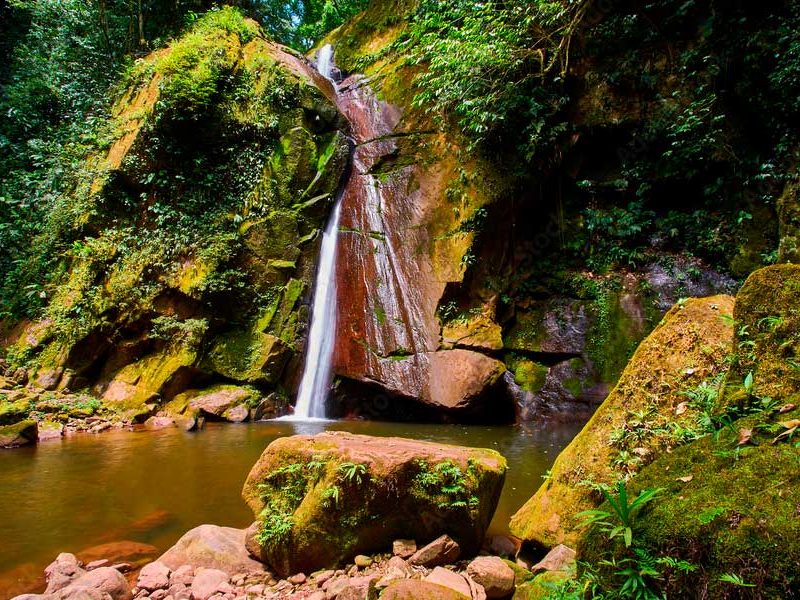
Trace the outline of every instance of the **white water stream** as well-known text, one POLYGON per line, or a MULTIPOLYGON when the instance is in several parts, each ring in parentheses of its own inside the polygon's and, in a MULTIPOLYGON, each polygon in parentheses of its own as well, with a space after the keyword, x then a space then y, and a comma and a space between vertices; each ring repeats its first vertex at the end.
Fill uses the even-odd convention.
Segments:
MULTIPOLYGON (((341 195, 339 195, 323 233, 318 269, 314 286, 311 319, 305 362, 294 412, 288 419, 299 420, 325 419, 325 404, 332 380, 331 363, 336 333, 336 267, 337 245, 341 205, 341 195)), ((317 69, 320 74, 332 81, 331 76, 333 65, 333 47, 327 44, 318 52, 317 69)))

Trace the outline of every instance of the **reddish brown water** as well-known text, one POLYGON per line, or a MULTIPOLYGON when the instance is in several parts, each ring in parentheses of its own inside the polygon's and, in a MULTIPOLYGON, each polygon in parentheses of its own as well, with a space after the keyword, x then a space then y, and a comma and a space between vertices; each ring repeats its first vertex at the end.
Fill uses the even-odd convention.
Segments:
POLYGON ((505 532, 510 515, 532 494, 559 451, 572 439, 579 426, 558 424, 546 428, 506 427, 476 427, 358 422, 303 423, 269 422, 244 425, 210 425, 201 433, 187 433, 173 429, 142 433, 118 432, 73 437, 28 448, 0 452, 0 598, 6 598, 34 587, 44 568, 60 551, 78 552, 100 544, 125 540, 155 545, 162 552, 190 528, 205 522, 244 528, 253 518, 240 496, 241 487, 252 464, 271 441, 281 436, 332 429, 381 436, 397 436, 495 449, 507 457, 510 467, 500 503, 491 527, 493 532, 505 532))

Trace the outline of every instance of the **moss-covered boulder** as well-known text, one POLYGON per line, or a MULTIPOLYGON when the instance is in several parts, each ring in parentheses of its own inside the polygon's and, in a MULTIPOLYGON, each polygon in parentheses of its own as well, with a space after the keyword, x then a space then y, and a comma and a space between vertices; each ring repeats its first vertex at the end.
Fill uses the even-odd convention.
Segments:
POLYGON ((33 403, 30 398, 23 393, 14 393, 10 394, 0 392, 0 425, 11 425, 25 419, 28 415, 32 407, 33 403))
POLYGON ((41 320, 30 325, 7 356, 14 365, 25 365, 51 389, 65 371, 88 384, 110 404, 130 409, 157 404, 196 384, 217 379, 257 385, 269 392, 290 376, 285 367, 301 353, 308 315, 302 298, 309 293, 320 231, 345 170, 349 154, 345 122, 330 99, 330 86, 303 57, 267 40, 255 22, 242 17, 234 8, 221 8, 202 17, 181 37, 132 65, 105 122, 86 132, 95 142, 82 170, 75 173, 72 190, 56 200, 43 233, 34 243, 35 269, 47 264, 48 302, 41 320))
POLYGON ((800 305, 800 265, 782 264, 761 269, 751 274, 737 295, 734 316, 736 323, 736 335, 734 343, 735 360, 728 376, 725 391, 725 400, 727 404, 745 405, 750 398, 788 399, 800 393, 800 315, 797 310, 800 305))
POLYGON ((698 414, 714 408, 688 402, 687 392, 716 379, 720 386, 725 360, 730 351, 733 335, 732 319, 733 299, 727 295, 688 300, 675 306, 648 338, 641 343, 613 391, 574 440, 558 457, 547 479, 532 498, 511 519, 511 530, 517 537, 549 547, 562 543, 573 546, 579 536, 575 514, 595 507, 601 499, 596 491, 598 484, 611 485, 620 478, 628 477, 658 456, 698 434, 698 414))
POLYGON ((0 448, 12 448, 37 442, 38 433, 37 422, 32 420, 24 420, 14 424, 0 426, 0 448))
MULTIPOLYGON (((738 420, 715 436, 710 435, 662 456, 641 471, 632 482, 630 492, 635 495, 644 489, 661 489, 659 496, 638 513, 634 521, 633 537, 636 547, 644 549, 653 557, 669 557, 690 562, 694 570, 684 574, 677 570, 661 569, 670 576, 650 583, 655 590, 659 588, 670 598, 793 598, 800 586, 800 516, 797 509, 800 496, 800 451, 797 446, 798 436, 785 435, 800 424, 800 409, 782 413, 777 410, 762 412, 738 420), (739 578, 743 585, 721 579, 725 575, 739 578), (742 431, 746 431, 748 442, 742 443, 742 431)), ((578 545, 579 560, 598 566, 614 557, 618 561, 631 555, 621 543, 610 543, 603 534, 593 530, 578 545)), ((614 574, 606 572, 607 582, 614 574)))
POLYGON ((787 184, 783 193, 777 201, 777 207, 779 223, 779 261, 795 263, 800 262, 800 195, 800 181, 796 180, 787 184))
POLYGON ((436 444, 400 438, 380 438, 336 432, 309 436, 295 436, 278 439, 267 448, 249 474, 242 494, 258 520, 257 541, 263 559, 281 576, 336 566, 358 555, 388 549, 396 538, 412 538, 423 544, 446 533, 459 543, 466 554, 478 550, 497 504, 505 476, 506 460, 494 451, 436 444))

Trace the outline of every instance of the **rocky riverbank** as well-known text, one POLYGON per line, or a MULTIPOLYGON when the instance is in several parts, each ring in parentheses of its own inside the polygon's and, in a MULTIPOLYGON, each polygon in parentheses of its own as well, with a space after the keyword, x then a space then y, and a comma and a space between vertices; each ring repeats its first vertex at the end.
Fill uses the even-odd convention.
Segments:
POLYGON ((395 540, 386 551, 368 555, 358 555, 350 562, 335 569, 323 569, 307 574, 299 572, 280 579, 247 554, 245 547, 246 531, 204 524, 189 532, 169 551, 137 572, 131 572, 128 563, 112 565, 109 560, 96 560, 84 565, 73 554, 63 553, 45 570, 47 587, 44 593, 18 596, 15 600, 132 600, 274 600, 280 598, 299 600, 368 600, 381 599, 479 600, 511 598, 533 598, 533 582, 536 574, 547 573, 546 578, 564 576, 574 569, 574 552, 564 547, 558 547, 539 563, 531 567, 522 560, 513 558, 518 547, 511 538, 499 537, 489 538, 479 555, 462 556, 459 544, 446 534, 419 548, 414 540, 395 540))
POLYGON ((230 385, 215 385, 203 391, 184 392, 164 407, 146 406, 140 411, 125 410, 86 391, 73 391, 68 387, 60 386, 56 389, 48 389, 29 382, 27 370, 11 367, 0 358, 0 448, 13 448, 81 433, 95 434, 110 430, 146 428, 155 430, 170 427, 180 427, 188 431, 202 429, 207 420, 237 423, 275 417, 285 412, 285 403, 273 394, 264 397, 253 388, 230 385))

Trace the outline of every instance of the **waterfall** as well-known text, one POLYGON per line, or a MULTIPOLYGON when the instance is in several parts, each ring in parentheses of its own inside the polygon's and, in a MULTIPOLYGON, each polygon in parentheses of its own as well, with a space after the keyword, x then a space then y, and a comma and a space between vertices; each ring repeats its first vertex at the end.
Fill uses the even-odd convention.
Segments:
POLYGON ((340 199, 338 199, 323 234, 318 270, 314 287, 314 296, 311 315, 311 324, 308 338, 306 358, 295 409, 294 417, 299 419, 318 418, 325 418, 325 403, 331 381, 331 362, 336 332, 336 282, 335 277, 336 253, 340 212, 340 199))
POLYGON ((330 80, 333 81, 332 75, 333 71, 333 47, 329 44, 327 44, 319 50, 317 57, 317 70, 321 75, 330 80))
MULTIPOLYGON (((336 333, 336 266, 337 244, 341 207, 341 194, 339 194, 332 212, 323 233, 318 269, 314 286, 310 328, 308 337, 305 362, 297 397, 293 419, 298 420, 325 419, 325 404, 332 379, 331 363, 336 333)), ((326 45, 319 51, 317 67, 320 74, 331 80, 333 49, 331 45, 326 45)))

